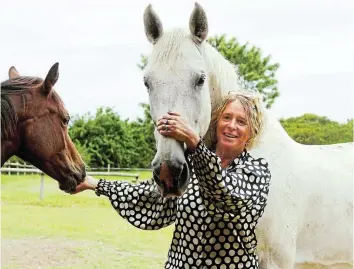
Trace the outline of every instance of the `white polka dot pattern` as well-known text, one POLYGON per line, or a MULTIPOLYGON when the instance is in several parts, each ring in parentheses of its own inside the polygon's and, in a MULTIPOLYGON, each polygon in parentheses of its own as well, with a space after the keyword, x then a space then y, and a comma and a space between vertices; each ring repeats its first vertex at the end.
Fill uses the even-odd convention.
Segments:
POLYGON ((214 152, 208 150, 202 140, 194 152, 185 152, 190 165, 192 177, 187 189, 183 196, 179 198, 162 198, 158 193, 156 183, 152 180, 148 180, 135 185, 121 181, 113 182, 101 179, 96 189, 96 194, 108 196, 112 205, 119 214, 133 225, 141 229, 150 230, 156 230, 175 223, 175 229, 165 268, 258 268, 258 258, 256 252, 257 240, 255 234, 255 227, 265 208, 267 199, 271 175, 267 163, 264 159, 253 159, 246 150, 225 169, 221 169, 221 161, 214 152))

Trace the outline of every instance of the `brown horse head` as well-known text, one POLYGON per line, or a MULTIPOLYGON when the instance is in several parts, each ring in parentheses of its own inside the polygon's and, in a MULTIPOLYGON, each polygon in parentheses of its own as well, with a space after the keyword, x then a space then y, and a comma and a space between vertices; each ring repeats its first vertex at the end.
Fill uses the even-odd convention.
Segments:
POLYGON ((45 173, 59 182, 59 189, 72 194, 75 190, 77 185, 81 183, 86 175, 85 169, 85 165, 68 134, 69 113, 65 108, 61 99, 53 87, 59 78, 58 63, 52 66, 44 80, 37 77, 20 76, 15 68, 11 67, 9 71, 9 79, 1 83, 1 166, 12 156, 15 155, 37 167, 45 173))

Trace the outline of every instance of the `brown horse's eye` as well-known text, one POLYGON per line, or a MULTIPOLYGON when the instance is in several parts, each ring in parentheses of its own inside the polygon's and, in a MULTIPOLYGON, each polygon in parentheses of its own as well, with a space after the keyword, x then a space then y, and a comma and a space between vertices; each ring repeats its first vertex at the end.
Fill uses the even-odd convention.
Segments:
POLYGON ((70 116, 67 116, 63 121, 64 126, 65 125, 68 125, 70 121, 70 116))

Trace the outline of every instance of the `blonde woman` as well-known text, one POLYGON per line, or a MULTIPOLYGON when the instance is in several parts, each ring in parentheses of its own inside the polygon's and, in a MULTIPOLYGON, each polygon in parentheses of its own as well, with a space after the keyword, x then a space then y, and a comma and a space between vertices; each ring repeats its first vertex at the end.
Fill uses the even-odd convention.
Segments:
POLYGON ((109 198, 113 207, 119 214, 133 225, 141 229, 150 230, 156 230, 175 223, 175 229, 168 255, 164 268, 259 268, 256 250, 257 242, 255 231, 256 226, 266 207, 271 176, 267 161, 262 158, 254 159, 248 152, 256 142, 261 131, 263 118, 259 96, 249 93, 230 93, 213 112, 210 127, 210 135, 211 147, 207 147, 204 142, 189 125, 178 113, 172 112, 165 115, 158 121, 157 128, 161 134, 185 143, 187 149, 185 153, 192 171, 189 185, 182 197, 164 198, 159 195, 156 184, 152 179, 135 185, 121 181, 97 180, 89 176, 77 189, 78 192, 88 189, 94 190, 97 195, 103 195, 109 198))

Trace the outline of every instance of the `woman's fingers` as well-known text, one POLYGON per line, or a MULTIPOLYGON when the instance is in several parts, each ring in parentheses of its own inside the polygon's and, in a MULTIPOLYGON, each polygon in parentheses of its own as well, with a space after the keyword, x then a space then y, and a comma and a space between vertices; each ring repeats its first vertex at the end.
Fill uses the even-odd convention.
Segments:
POLYGON ((180 116, 180 114, 176 112, 168 112, 169 115, 178 116, 180 116))
POLYGON ((171 125, 160 125, 162 126, 158 126, 157 129, 161 135, 168 136, 172 136, 173 138, 176 134, 176 127, 171 125))
POLYGON ((77 185, 75 192, 71 194, 76 194, 86 190, 88 189, 87 181, 82 182, 81 184, 77 185))
POLYGON ((159 120, 158 119, 157 126, 161 126, 165 125, 170 126, 174 126, 178 124, 178 120, 174 118, 163 118, 159 120))
POLYGON ((181 120, 180 115, 179 113, 175 112, 168 112, 168 115, 165 115, 160 118, 157 123, 157 129, 161 135, 173 137, 177 139, 180 137, 183 132, 185 123, 181 120))
POLYGON ((175 112, 168 112, 168 114, 164 115, 163 115, 161 119, 173 120, 177 120, 179 119, 181 115, 179 113, 175 112))
POLYGON ((172 120, 176 121, 180 118, 176 116, 166 115, 165 115, 160 119, 163 121, 167 121, 165 120, 169 121, 172 120))

